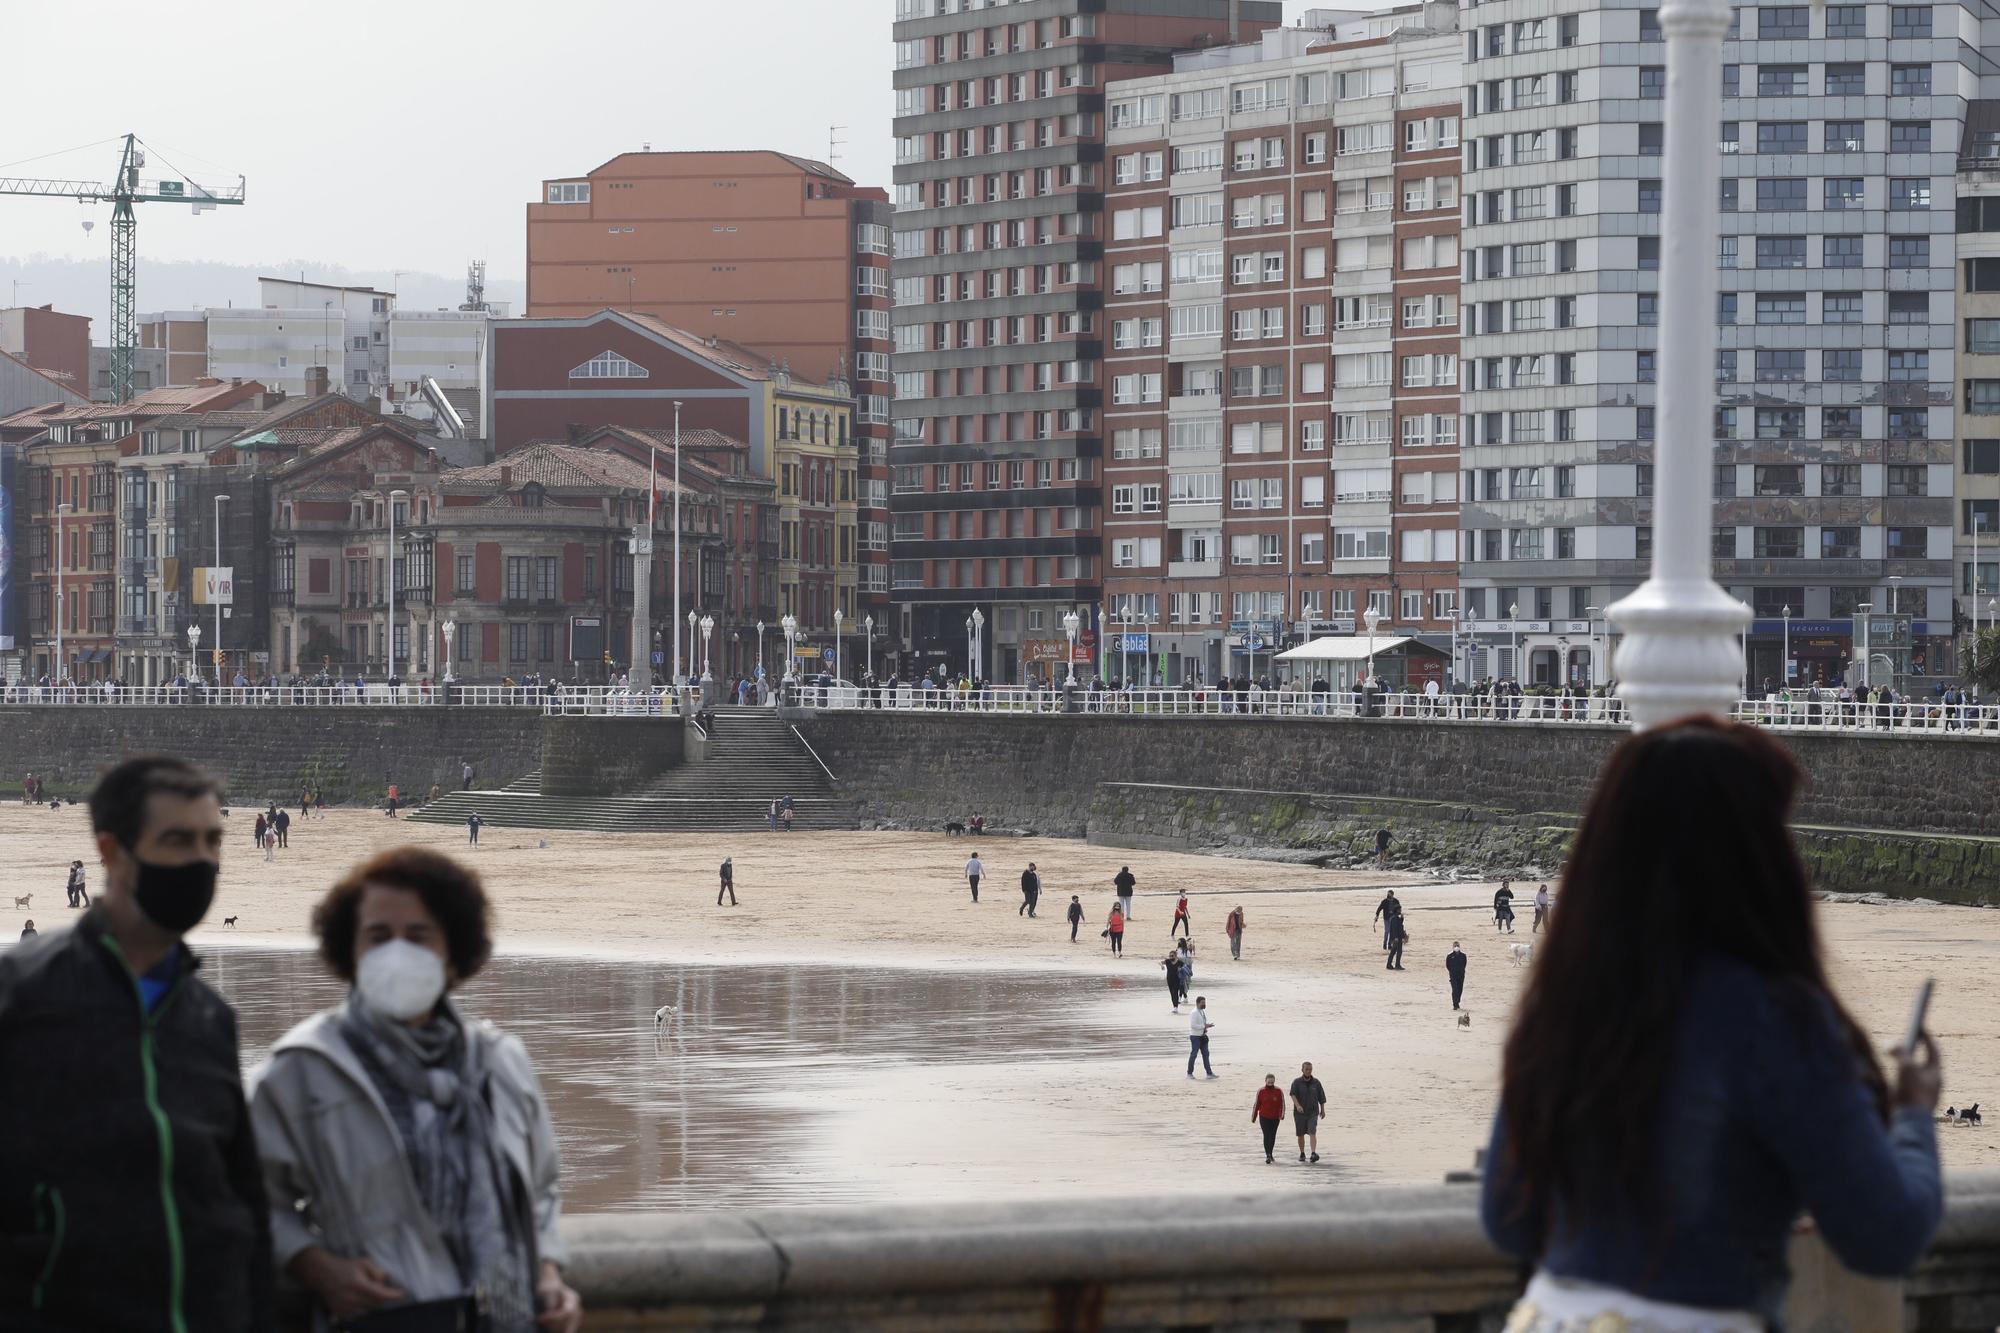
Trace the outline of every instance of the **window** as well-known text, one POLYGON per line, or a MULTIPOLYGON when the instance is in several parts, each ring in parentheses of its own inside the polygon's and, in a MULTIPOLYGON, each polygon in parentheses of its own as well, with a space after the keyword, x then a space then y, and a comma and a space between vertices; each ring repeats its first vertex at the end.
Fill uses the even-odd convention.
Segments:
POLYGON ((1800 349, 1760 349, 1756 351, 1755 361, 1757 382, 1795 382, 1804 380, 1804 351, 1800 349))
POLYGON ((1639 96, 1643 99, 1659 99, 1664 97, 1665 87, 1665 66, 1646 66, 1639 69, 1639 96))
POLYGON ((1897 64, 1891 67, 1890 95, 1895 96, 1929 96, 1932 90, 1931 68, 1928 64, 1906 65, 1897 64))
POLYGON ((1861 350, 1851 349, 1827 349, 1821 353, 1821 380, 1835 382, 1858 382, 1861 377, 1861 350))
POLYGON ((566 204, 589 203, 591 199, 591 182, 552 182, 547 185, 547 202, 553 204, 566 204))
POLYGON ((1801 178, 1762 178, 1757 181, 1757 211, 1803 211, 1806 207, 1806 181, 1801 178))
POLYGON ((1977 354, 2000 354, 2000 319, 1980 318, 1969 318, 1964 321, 1966 351, 1977 354))
POLYGON ((1753 529, 1753 553, 1757 559, 1796 559, 1804 557, 1803 527, 1758 527, 1753 529))
POLYGON ((1856 120, 1827 120, 1823 128, 1823 151, 1830 153, 1864 152, 1865 141, 1864 122, 1856 120))
POLYGON ((1861 488, 1861 469, 1859 464, 1830 464, 1821 466, 1821 496, 1832 498, 1848 498, 1860 496, 1861 488))
POLYGON ((1892 178, 1889 183, 1889 206, 1892 211, 1914 211, 1929 210, 1931 206, 1932 181, 1928 178, 1892 178))
POLYGON ((1964 411, 1969 414, 1988 415, 2000 413, 2000 379, 1966 379, 1964 383, 1964 411))
POLYGON ((1826 177, 1823 182, 1823 208, 1828 211, 1848 211, 1862 209, 1865 205, 1865 186, 1863 178, 1837 177, 1826 177))
MULTIPOLYGON (((2000 475, 2000 439, 1987 438, 1983 439, 1968 439, 1964 441, 1962 469, 1967 475, 2000 475)), ((1994 532, 2000 532, 2000 525, 1994 525, 1994 532)))
MULTIPOLYGON (((1757 90, 1759 97, 1802 96, 1807 93, 1807 66, 1794 64, 1767 64, 1758 66, 1757 90)), ((1641 97, 1646 96, 1642 83, 1641 97)))
POLYGON ((1888 268, 1893 269, 1918 269, 1929 267, 1929 236, 1889 236, 1888 241, 1888 268))
MULTIPOLYGON (((1639 212, 1656 214, 1661 211, 1662 189, 1661 181, 1657 179, 1643 179, 1638 182, 1637 204, 1639 212)), ((1760 182, 1760 194, 1762 186, 1772 182, 1760 182)))
POLYGON ((1804 324, 1806 320, 1806 297, 1803 293, 1793 294, 1759 294, 1756 299, 1756 322, 1760 324, 1804 324))
POLYGON ((1756 39, 1761 40, 1806 40, 1809 34, 1808 11, 1807 6, 1767 6, 1757 10, 1757 22, 1756 39))
POLYGON ((1858 4, 1828 5, 1825 20, 1825 36, 1830 39, 1849 38, 1862 38, 1866 36, 1865 5, 1858 4))
POLYGON ((1933 35, 1932 22, 1932 8, 1928 6, 1891 6, 1891 38, 1928 38, 1933 35))
POLYGON ((1828 292, 1823 296, 1822 322, 1829 324, 1855 324, 1861 322, 1862 298, 1860 292, 1828 292))
POLYGON ((1926 153, 1931 151, 1931 127, 1929 122, 1891 122, 1890 127, 1889 150, 1891 154, 1912 153, 1926 153))
POLYGON ((1821 439, 1860 439, 1860 414, 1858 408, 1844 408, 1823 408, 1821 415, 1821 439))
MULTIPOLYGON (((1185 228, 1216 225, 1221 224, 1224 214, 1223 195, 1217 192, 1177 196, 1172 201, 1172 227, 1177 230, 1185 228)), ((1115 231, 1118 214, 1114 214, 1114 239, 1119 239, 1115 231)), ((1152 209, 1146 211, 1158 215, 1159 209, 1152 209)), ((1145 233, 1158 236, 1158 230, 1145 233)), ((1154 221, 1157 227, 1157 216, 1154 221)))
POLYGON ((1335 528, 1334 533, 1334 560, 1387 560, 1389 553, 1389 532, 1385 529, 1335 528))
POLYGON ((1927 529, 1919 527, 1889 527, 1884 530, 1885 557, 1892 559, 1921 559, 1927 557, 1928 539, 1927 529))
POLYGON ((1827 269, 1846 268, 1857 268, 1862 266, 1862 237, 1855 235, 1826 235, 1823 239, 1822 267, 1827 269))
POLYGON ((1827 96, 1862 96, 1865 91, 1865 66, 1861 64, 1830 64, 1825 67, 1824 89, 1827 96))
POLYGON ((586 362, 570 370, 568 379, 640 379, 649 378, 650 373, 645 367, 637 365, 615 351, 607 350, 598 354, 586 362))
POLYGON ((1758 236, 1756 240, 1756 266, 1761 269, 1780 268, 1805 268, 1806 239, 1802 236, 1758 236))
POLYGON ((1925 465, 1891 464, 1886 467, 1886 494, 1890 497, 1923 497, 1929 495, 1929 468, 1925 465))
POLYGON ((1798 153, 1807 151, 1806 123, 1798 121, 1772 121, 1758 123, 1758 153, 1765 154, 1798 153))
POLYGON ((2000 258, 1973 258, 1964 261, 1964 290, 1968 292, 2000 292, 2000 258))
POLYGON ((1929 295, 1925 292, 1890 292, 1888 296, 1888 315, 1890 324, 1929 324, 1929 295))
POLYGON ((1761 497, 1788 497, 1804 495, 1803 465, 1760 465, 1754 468, 1754 495, 1761 497))
POLYGON ((1860 557, 1860 528, 1856 526, 1827 526, 1821 528, 1821 542, 1820 557, 1826 559, 1852 559, 1860 557))

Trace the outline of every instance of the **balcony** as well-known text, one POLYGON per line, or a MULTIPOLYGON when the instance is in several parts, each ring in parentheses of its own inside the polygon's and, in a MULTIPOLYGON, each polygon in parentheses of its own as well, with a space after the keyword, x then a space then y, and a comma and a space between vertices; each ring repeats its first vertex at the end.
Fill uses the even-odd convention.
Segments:
POLYGON ((157 632, 157 619, 152 616, 119 616, 116 623, 116 631, 119 636, 151 636, 157 632))
POLYGON ((1167 563, 1167 577, 1171 579, 1186 578, 1206 578, 1219 577, 1222 572, 1222 562, 1219 556, 1213 559, 1199 560, 1172 560, 1167 563))
POLYGON ((146 505, 142 503, 135 504, 127 502, 120 511, 124 523, 130 526, 142 526, 147 522, 148 514, 146 505))

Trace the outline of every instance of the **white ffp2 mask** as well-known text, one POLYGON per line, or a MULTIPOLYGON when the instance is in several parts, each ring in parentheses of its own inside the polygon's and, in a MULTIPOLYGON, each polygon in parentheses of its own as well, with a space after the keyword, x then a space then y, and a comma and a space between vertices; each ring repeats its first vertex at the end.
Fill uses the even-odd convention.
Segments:
POLYGON ((435 952, 404 939, 393 939, 371 949, 363 955, 357 967, 356 988, 364 1002, 381 1015, 400 1021, 416 1018, 433 1009, 446 988, 445 962, 435 952))

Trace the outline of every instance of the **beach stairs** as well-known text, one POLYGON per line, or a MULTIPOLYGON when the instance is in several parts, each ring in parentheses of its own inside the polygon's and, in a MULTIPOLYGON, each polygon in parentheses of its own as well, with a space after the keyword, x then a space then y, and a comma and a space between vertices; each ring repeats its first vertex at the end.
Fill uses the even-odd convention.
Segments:
POLYGON ((542 793, 537 772, 495 789, 453 792, 410 814, 414 821, 462 825, 475 810, 484 825, 496 828, 566 829, 611 832, 740 832, 767 830, 770 801, 790 795, 795 803, 794 830, 853 829, 859 826, 857 810, 790 725, 768 708, 720 707, 715 711, 704 757, 674 767, 641 788, 622 793, 584 796, 558 796, 542 793))

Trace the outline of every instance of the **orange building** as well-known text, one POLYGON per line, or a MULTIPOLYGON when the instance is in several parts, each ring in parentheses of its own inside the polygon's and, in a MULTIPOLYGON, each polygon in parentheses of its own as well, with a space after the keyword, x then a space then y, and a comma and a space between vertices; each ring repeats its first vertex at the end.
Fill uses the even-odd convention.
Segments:
POLYGON ((880 203, 886 218, 886 190, 862 188, 826 164, 766 150, 726 152, 638 152, 621 154, 583 176, 547 179, 540 200, 527 206, 527 316, 537 318, 588 316, 608 307, 652 315, 670 325, 744 345, 814 382, 825 382, 844 362, 853 375, 859 237, 855 203, 880 203))

